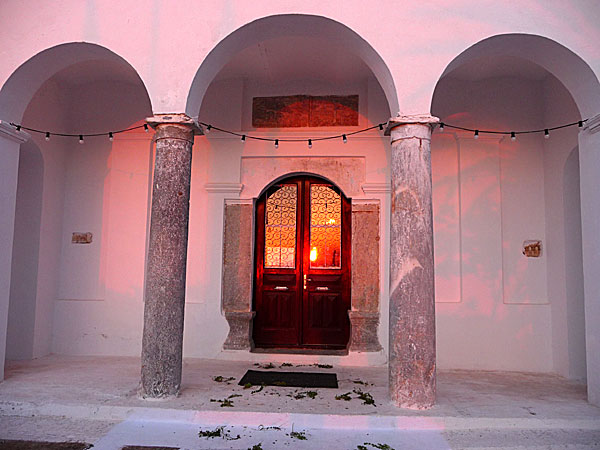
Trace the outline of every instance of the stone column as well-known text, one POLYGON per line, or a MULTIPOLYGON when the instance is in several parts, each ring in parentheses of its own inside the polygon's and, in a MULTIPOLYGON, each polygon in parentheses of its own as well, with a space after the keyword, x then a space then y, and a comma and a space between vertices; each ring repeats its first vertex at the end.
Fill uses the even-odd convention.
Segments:
POLYGON ((156 145, 150 231, 145 284, 144 328, 143 332, 141 377, 143 397, 159 398, 178 394, 181 381, 185 291, 192 147, 195 133, 200 133, 199 129, 190 118, 183 114, 153 116, 146 121, 156 130, 154 138, 156 145))
POLYGON ((399 407, 415 409, 424 409, 434 405, 436 380, 433 236, 430 139, 433 127, 438 119, 429 115, 419 116, 400 116, 390 120, 386 133, 391 134, 391 188, 390 261, 389 337, 389 388, 392 401, 399 407))
POLYGON ((9 309, 13 243, 19 160, 20 145, 29 139, 30 135, 22 131, 18 131, 8 123, 0 120, 0 382, 4 377, 4 370, 9 309))
POLYGON ((600 226, 600 183, 598 175, 600 171, 600 113, 586 121, 584 129, 579 133, 580 196, 581 207, 582 245, 584 292, 587 379, 588 402, 600 407, 600 279, 598 275, 600 271, 600 239, 598 233, 600 226))

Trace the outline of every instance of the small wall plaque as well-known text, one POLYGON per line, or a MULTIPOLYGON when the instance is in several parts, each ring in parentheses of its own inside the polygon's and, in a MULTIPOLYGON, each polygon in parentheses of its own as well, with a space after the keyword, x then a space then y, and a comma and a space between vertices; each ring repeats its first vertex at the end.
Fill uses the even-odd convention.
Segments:
POLYGON ((88 244, 92 243, 92 238, 93 236, 91 232, 73 232, 72 235, 72 243, 75 244, 88 244))
POLYGON ((523 254, 527 257, 541 257, 541 240, 527 240, 523 242, 523 254))

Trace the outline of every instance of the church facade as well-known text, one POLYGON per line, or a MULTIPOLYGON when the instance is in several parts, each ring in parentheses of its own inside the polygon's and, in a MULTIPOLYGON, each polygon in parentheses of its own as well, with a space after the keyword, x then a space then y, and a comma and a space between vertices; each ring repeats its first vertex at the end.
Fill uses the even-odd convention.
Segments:
POLYGON ((438 368, 552 373, 587 383, 589 402, 600 405, 600 149, 599 6, 575 0, 553 4, 532 0, 512 4, 466 0, 446 5, 434 1, 402 6, 386 1, 365 9, 361 2, 304 2, 296 6, 256 0, 249 9, 245 2, 81 2, 66 0, 50 5, 4 1, 12 16, 1 28, 0 97, 0 361, 39 358, 50 354, 141 356, 142 393, 150 398, 178 394, 183 357, 259 361, 289 353, 343 365, 389 365, 390 397, 400 407, 425 408, 435 403, 435 373, 438 368))

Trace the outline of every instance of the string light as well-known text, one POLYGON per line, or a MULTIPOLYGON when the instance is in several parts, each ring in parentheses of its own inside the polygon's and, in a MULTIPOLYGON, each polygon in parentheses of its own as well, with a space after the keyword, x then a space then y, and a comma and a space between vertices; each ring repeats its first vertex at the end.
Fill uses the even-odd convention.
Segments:
POLYGON ((109 141, 112 142, 113 142, 114 138, 113 133, 111 132, 108 133, 109 141))
MULTIPOLYGON (((511 140, 516 141, 516 134, 526 134, 543 133, 544 138, 548 139, 551 131, 573 126, 576 125, 581 129, 588 119, 578 120, 578 121, 554 127, 536 130, 518 131, 481 130, 462 127, 441 122, 439 124, 440 131, 444 131, 445 127, 474 133, 474 138, 477 139, 480 134, 488 134, 505 135, 510 136, 511 140)), ((109 136, 109 140, 116 134, 143 128, 146 133, 150 130, 148 124, 144 124, 116 131, 100 133, 79 134, 61 133, 50 132, 27 127, 17 124, 11 122, 10 125, 14 127, 18 131, 24 130, 44 135, 46 141, 49 141, 51 135, 63 137, 78 137, 80 145, 84 143, 84 137, 109 136)), ((306 141, 306 138, 270 138, 247 135, 227 130, 202 122, 197 122, 204 127, 205 133, 209 133, 212 129, 228 134, 240 137, 241 141, 245 143, 248 139, 264 141, 274 142, 277 149, 279 146, 279 141, 286 142, 299 142, 306 141)), ((386 121, 367 128, 341 134, 308 139, 309 148, 312 148, 312 141, 318 141, 342 138, 343 143, 347 143, 348 136, 366 132, 377 128, 383 132, 386 121)))
POLYGON ((510 136, 511 140, 515 141, 518 134, 543 134, 545 139, 549 139, 551 131, 571 127, 577 125, 580 129, 589 119, 584 119, 573 122, 553 127, 541 129, 518 131, 483 130, 476 129, 458 126, 440 122, 440 131, 443 131, 444 127, 470 132, 474 133, 474 139, 481 134, 489 134, 510 136))

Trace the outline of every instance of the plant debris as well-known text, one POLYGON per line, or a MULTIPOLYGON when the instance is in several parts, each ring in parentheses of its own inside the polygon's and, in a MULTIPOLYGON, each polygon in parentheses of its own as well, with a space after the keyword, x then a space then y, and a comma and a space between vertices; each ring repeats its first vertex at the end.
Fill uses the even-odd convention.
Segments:
POLYGON ((293 438, 300 440, 307 440, 307 436, 306 436, 305 432, 296 432, 292 431, 289 435, 292 439, 293 438))
POLYGON ((248 389, 252 387, 253 385, 250 383, 246 383, 243 388, 244 389, 248 389))
POLYGON ((376 405, 373 398, 371 394, 367 392, 363 392, 359 389, 354 389, 353 392, 358 395, 358 398, 363 401, 363 404, 376 406, 376 405))
POLYGON ((227 429, 226 431, 224 426, 219 426, 215 430, 211 431, 210 430, 202 431, 202 430, 198 432, 199 437, 212 438, 221 437, 226 440, 237 440, 242 438, 239 434, 235 437, 232 437, 227 429))
POLYGON ((281 429, 281 427, 276 426, 272 426, 266 427, 261 424, 261 425, 258 426, 258 430, 260 431, 269 430, 276 430, 280 431, 281 429))
MULTIPOLYGON (((358 389, 354 389, 352 392, 358 396, 354 398, 357 398, 363 401, 363 404, 376 406, 375 402, 371 394, 367 392, 363 392, 362 390, 358 389)), ((335 399, 338 400, 350 401, 352 399, 350 391, 346 393, 335 396, 335 399)))
POLYGON ((293 367, 293 364, 289 363, 283 363, 279 366, 282 367, 293 367))
POLYGON ((357 380, 350 380, 351 382, 355 384, 358 384, 366 386, 371 386, 374 384, 366 382, 365 382, 359 379, 355 379, 357 380))
POLYGON ((247 449, 249 450, 263 450, 262 446, 261 444, 263 443, 259 443, 259 444, 254 445, 250 448, 247 449))
POLYGON ((263 384, 265 383, 261 384, 260 388, 256 390, 251 391, 251 394, 255 394, 260 392, 265 388, 265 384, 263 384))
POLYGON ((264 369, 271 369, 277 367, 271 362, 267 363, 269 364, 263 364, 255 363, 254 366, 264 369))
POLYGON ((319 392, 315 391, 303 391, 299 392, 297 390, 293 392, 295 393, 287 394, 287 396, 293 398, 297 400, 302 399, 306 397, 308 397, 312 399, 315 399, 319 392))
POLYGON ((380 450, 396 450, 387 444, 383 444, 379 443, 376 444, 365 442, 364 445, 358 445, 357 450, 368 450, 366 446, 370 446, 380 450))
POLYGON ((234 407, 234 402, 230 399, 237 397, 241 397, 241 395, 239 394, 233 394, 222 400, 218 399, 210 399, 210 402, 216 402, 220 403, 220 407, 234 407))
POLYGON ((338 400, 350 401, 352 399, 350 395, 352 393, 349 392, 335 396, 335 399, 338 400))
POLYGON ((213 377, 213 381, 221 383, 231 384, 232 383, 230 382, 235 380, 235 377, 224 377, 220 375, 219 376, 213 377))

